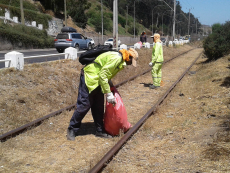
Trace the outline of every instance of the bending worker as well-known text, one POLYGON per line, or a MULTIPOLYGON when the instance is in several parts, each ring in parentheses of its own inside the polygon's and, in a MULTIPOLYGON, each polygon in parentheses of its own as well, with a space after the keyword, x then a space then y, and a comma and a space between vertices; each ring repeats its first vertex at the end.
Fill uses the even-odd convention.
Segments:
POLYGON ((152 54, 152 60, 149 64, 150 67, 152 67, 152 72, 151 70, 153 81, 153 85, 148 86, 152 89, 155 89, 160 87, 162 75, 162 71, 161 70, 163 63, 163 50, 160 38, 160 35, 157 33, 150 37, 152 37, 155 44, 153 47, 152 54))
POLYGON ((79 87, 77 103, 76 104, 77 108, 74 112, 72 117, 70 120, 69 126, 67 130, 67 140, 75 140, 77 133, 80 128, 82 119, 83 119, 91 107, 91 112, 93 117, 96 128, 96 136, 101 137, 108 138, 113 137, 105 132, 104 127, 103 119, 104 113, 104 94, 105 94, 109 103, 116 104, 115 98, 113 94, 110 89, 109 80, 112 78, 121 70, 127 65, 132 65, 136 67, 136 61, 138 57, 138 53, 133 49, 131 48, 128 50, 123 49, 118 52, 112 51, 103 53, 96 58, 94 62, 84 67, 81 72, 79 87))

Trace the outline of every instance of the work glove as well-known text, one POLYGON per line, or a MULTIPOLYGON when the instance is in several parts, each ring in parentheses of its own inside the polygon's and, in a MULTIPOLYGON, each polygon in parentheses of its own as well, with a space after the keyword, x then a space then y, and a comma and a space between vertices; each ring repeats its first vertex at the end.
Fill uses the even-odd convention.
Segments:
POLYGON ((116 103, 115 97, 114 96, 112 92, 106 94, 107 100, 107 102, 112 104, 115 105, 116 103))
POLYGON ((152 61, 151 63, 150 61, 149 66, 152 67, 153 65, 152 61))

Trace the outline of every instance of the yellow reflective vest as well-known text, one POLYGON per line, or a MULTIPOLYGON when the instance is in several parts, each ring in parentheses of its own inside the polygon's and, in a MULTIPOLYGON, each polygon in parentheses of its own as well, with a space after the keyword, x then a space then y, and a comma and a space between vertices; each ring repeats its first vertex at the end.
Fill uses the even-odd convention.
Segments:
POLYGON ((153 46, 152 55, 152 63, 154 64, 156 62, 163 62, 164 61, 163 56, 163 51, 162 44, 159 42, 158 42, 153 46))
POLYGON ((108 83, 108 81, 112 78, 121 70, 126 66, 126 62, 123 59, 120 53, 118 52, 112 51, 108 51, 110 52, 103 53, 97 57, 94 61, 96 63, 92 63, 84 67, 84 72, 85 82, 90 94, 95 88, 97 88, 100 84, 102 91, 102 93, 107 94, 105 93, 110 93, 110 87, 108 83))

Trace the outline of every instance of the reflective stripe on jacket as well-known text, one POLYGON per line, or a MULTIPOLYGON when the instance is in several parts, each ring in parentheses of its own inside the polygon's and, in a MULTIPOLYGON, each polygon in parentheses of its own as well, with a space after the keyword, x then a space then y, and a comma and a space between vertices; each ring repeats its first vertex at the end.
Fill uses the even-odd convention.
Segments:
POLYGON ((163 53, 162 44, 159 42, 155 43, 155 44, 152 51, 152 62, 153 64, 157 62, 163 62, 164 61, 163 57, 163 53))
POLYGON ((108 81, 112 78, 121 70, 126 66, 126 63, 122 58, 121 54, 117 52, 111 51, 99 55, 94 61, 96 62, 90 64, 85 67, 84 68, 84 72, 85 82, 90 94, 95 88, 97 88, 100 84, 103 94, 111 92, 110 89, 110 85, 109 87, 108 81))

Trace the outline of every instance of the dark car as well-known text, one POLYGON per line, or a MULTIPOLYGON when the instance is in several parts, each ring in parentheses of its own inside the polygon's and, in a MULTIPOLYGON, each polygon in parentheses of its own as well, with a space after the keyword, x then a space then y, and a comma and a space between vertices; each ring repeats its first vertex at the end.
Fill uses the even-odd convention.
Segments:
POLYGON ((92 45, 89 39, 81 34, 73 31, 76 29, 66 29, 67 27, 64 28, 67 30, 62 29, 62 32, 58 34, 55 40, 55 47, 59 53, 63 53, 65 49, 69 47, 73 47, 77 49, 78 52, 81 49, 91 49, 92 47, 92 45))
POLYGON ((162 43, 166 43, 166 38, 160 38, 160 39, 162 43))

